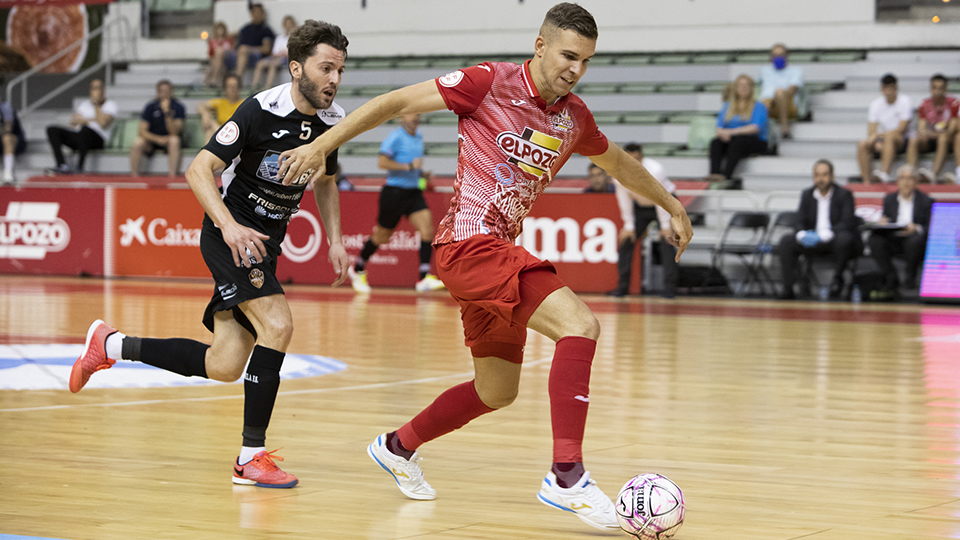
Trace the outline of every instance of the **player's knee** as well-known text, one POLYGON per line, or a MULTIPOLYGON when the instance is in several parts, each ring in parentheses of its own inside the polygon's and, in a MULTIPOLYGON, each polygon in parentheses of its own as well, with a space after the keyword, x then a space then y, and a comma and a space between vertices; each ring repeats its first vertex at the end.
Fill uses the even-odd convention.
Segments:
POLYGON ((515 401, 518 395, 518 387, 514 387, 487 389, 477 389, 478 395, 483 403, 488 407, 492 409, 501 409, 507 407, 515 401))
POLYGON ((292 339, 294 329, 293 320, 275 320, 268 323, 262 332, 258 332, 258 342, 267 347, 279 349, 285 349, 292 339))
POLYGON ((570 322, 571 327, 567 334, 570 335, 584 337, 594 340, 598 339, 600 335, 600 326, 599 322, 592 312, 588 312, 570 322))

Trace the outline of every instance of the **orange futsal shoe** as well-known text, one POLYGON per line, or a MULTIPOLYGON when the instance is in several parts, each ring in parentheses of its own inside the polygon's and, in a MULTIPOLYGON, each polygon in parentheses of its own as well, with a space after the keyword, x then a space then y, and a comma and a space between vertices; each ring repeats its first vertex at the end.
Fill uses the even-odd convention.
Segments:
POLYGON ((282 457, 274 455, 279 449, 269 452, 262 451, 256 454, 251 461, 243 465, 235 462, 232 480, 234 484, 271 488, 292 488, 299 482, 296 477, 281 470, 272 459, 284 460, 282 457))
POLYGON ((69 388, 71 392, 76 393, 82 389, 93 373, 101 370, 108 369, 114 365, 115 361, 107 357, 105 349, 105 342, 108 336, 118 331, 98 319, 89 328, 86 336, 85 349, 73 366, 69 380, 69 388))

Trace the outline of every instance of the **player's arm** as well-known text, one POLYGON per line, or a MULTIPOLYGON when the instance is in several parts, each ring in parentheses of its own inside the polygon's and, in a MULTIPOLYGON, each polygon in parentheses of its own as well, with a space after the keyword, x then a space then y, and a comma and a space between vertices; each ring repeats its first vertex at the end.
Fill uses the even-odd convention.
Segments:
POLYGON ((414 164, 413 162, 407 163, 401 163, 394 160, 384 154, 380 154, 378 158, 378 168, 385 170, 407 171, 411 171, 415 170, 414 164))
POLYGON ((221 231, 225 243, 230 247, 235 265, 239 267, 249 265, 247 249, 259 264, 268 252, 262 242, 270 237, 238 223, 223 202, 214 177, 215 171, 223 169, 227 164, 207 149, 202 149, 193 161, 186 172, 186 179, 191 189, 207 215, 221 231))
POLYGON ((624 187, 637 194, 649 199, 655 204, 667 211, 671 216, 670 221, 673 234, 667 240, 679 248, 676 257, 677 262, 693 235, 692 226, 685 210, 679 200, 674 197, 635 159, 630 156, 614 143, 610 143, 604 153, 589 157, 591 161, 607 171, 610 175, 619 180, 624 187))
POLYGON ((283 184, 288 185, 308 170, 313 170, 311 180, 324 173, 324 165, 327 155, 335 149, 357 136, 395 117, 407 114, 418 114, 446 109, 446 105, 433 79, 405 87, 374 98, 349 115, 335 126, 309 144, 285 151, 279 156, 280 164, 278 176, 283 178, 283 184))
POLYGON ((347 278, 347 270, 350 263, 350 258, 345 249, 342 238, 339 197, 339 189, 334 175, 323 175, 313 182, 313 191, 319 213, 330 244, 328 258, 337 274, 337 278, 333 284, 334 288, 339 285, 347 278))
POLYGON ((636 239, 634 205, 634 200, 628 190, 622 186, 618 180, 614 179, 615 195, 623 224, 620 232, 618 236, 618 245, 628 240, 632 241, 636 239))

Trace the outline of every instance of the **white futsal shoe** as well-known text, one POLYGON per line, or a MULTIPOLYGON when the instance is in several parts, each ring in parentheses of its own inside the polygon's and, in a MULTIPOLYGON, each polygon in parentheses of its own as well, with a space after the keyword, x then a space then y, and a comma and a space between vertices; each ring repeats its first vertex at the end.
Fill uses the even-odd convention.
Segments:
POLYGON ((609 497, 605 495, 591 478, 589 472, 585 472, 576 485, 570 488, 561 488, 557 483, 556 475, 551 471, 546 476, 543 481, 537 498, 544 504, 564 511, 573 513, 590 526, 603 530, 620 530, 614 506, 609 497))
POLYGON ((422 471, 419 465, 420 458, 415 451, 410 461, 391 453, 386 447, 386 434, 381 434, 367 448, 368 455, 384 470, 391 474, 398 486, 401 492, 409 498, 416 500, 432 500, 436 498, 436 491, 424 480, 422 471))

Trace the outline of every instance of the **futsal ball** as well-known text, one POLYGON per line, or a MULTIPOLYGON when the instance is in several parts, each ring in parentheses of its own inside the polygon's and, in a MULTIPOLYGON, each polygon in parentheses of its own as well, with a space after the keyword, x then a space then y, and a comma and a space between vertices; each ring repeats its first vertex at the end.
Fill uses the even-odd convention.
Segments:
POLYGON ((683 494, 676 484, 664 476, 657 474, 641 474, 628 481, 619 492, 616 507, 617 516, 620 527, 630 535, 643 540, 662 540, 672 537, 681 527, 684 517, 685 507, 683 494))

